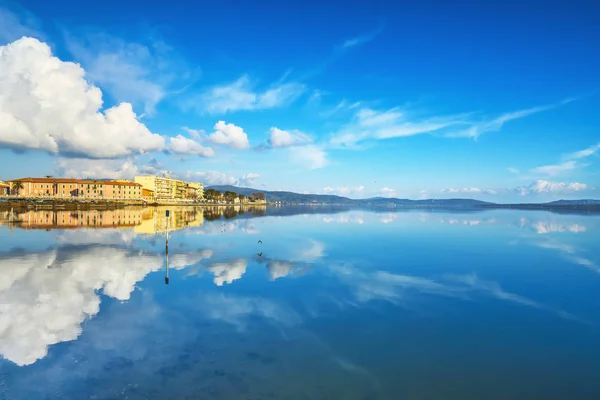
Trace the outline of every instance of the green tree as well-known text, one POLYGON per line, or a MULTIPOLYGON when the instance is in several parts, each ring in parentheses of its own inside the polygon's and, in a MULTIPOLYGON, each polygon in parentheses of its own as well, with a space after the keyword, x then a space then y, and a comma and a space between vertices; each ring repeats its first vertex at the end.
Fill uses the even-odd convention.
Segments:
POLYGON ((213 189, 207 189, 204 193, 204 197, 208 200, 213 201, 217 200, 221 197, 221 193, 220 192, 213 189))
POLYGON ((242 194, 239 194, 238 197, 240 201, 240 203, 242 203, 246 200, 246 196, 242 194))
POLYGON ((255 192, 250 195, 251 200, 254 201, 261 200, 265 200, 266 198, 265 194, 261 192, 255 192))
POLYGON ((18 195, 20 190, 24 189, 24 185, 22 181, 18 180, 14 180, 16 181, 12 181, 11 186, 12 193, 18 195))
POLYGON ((224 196, 225 200, 229 202, 233 202, 234 201, 236 197, 238 197, 237 193, 230 191, 226 191, 223 196, 224 196))

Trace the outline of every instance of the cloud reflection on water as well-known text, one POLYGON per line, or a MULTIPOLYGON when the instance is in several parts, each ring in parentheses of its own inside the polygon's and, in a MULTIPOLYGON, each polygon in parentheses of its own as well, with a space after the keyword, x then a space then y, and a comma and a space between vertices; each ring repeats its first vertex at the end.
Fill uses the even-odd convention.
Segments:
MULTIPOLYGON (((142 281, 150 272, 160 270, 164 265, 163 256, 146 252, 106 246, 84 246, 86 247, 60 248, 40 253, 0 254, 0 269, 3 273, 0 278, 0 354, 19 365, 28 365, 45 356, 49 345, 76 339, 80 335, 83 321, 96 315, 100 308, 99 290, 105 295, 123 301, 128 300, 137 283, 142 281)), ((180 269, 198 262, 206 256, 206 251, 173 257, 173 268, 180 269)))

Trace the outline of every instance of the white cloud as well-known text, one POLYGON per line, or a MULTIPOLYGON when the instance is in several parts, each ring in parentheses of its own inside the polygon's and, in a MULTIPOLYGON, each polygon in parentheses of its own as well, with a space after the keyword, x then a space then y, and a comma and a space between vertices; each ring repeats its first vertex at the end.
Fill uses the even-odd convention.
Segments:
POLYGON ((142 108, 145 114, 153 114, 156 106, 169 92, 169 87, 178 81, 186 81, 191 78, 191 74, 188 70, 185 61, 180 57, 168 46, 158 39, 148 45, 127 42, 103 33, 87 35, 66 35, 66 42, 69 50, 87 71, 87 75, 90 80, 108 91, 119 101, 127 101, 131 103, 137 108, 142 108))
POLYGON ((196 141, 192 139, 187 138, 182 135, 177 135, 179 136, 169 138, 168 149, 172 152, 177 154, 181 154, 196 155, 203 157, 213 157, 215 153, 213 149, 209 147, 205 147, 196 141))
POLYGON ((497 194, 497 190, 486 189, 482 189, 475 187, 466 187, 462 188, 455 188, 441 189, 440 192, 445 193, 457 193, 478 194, 488 194, 493 195, 497 194))
POLYGON ((263 91, 256 91, 253 87, 248 76, 244 75, 237 80, 227 85, 215 87, 205 93, 198 99, 194 99, 190 103, 190 105, 212 114, 223 114, 240 110, 256 110, 282 107, 292 102, 302 94, 305 90, 305 85, 298 83, 279 83, 271 86, 263 91))
POLYGON ((519 170, 518 169, 509 167, 508 169, 507 167, 507 171, 511 173, 518 174, 519 172, 519 170))
POLYGON ((379 196, 384 197, 390 198, 398 196, 396 190, 387 187, 383 187, 379 192, 379 196))
POLYGON ((109 158, 120 157, 164 148, 164 139, 159 135, 153 134, 138 120, 129 103, 123 103, 105 110, 104 114, 99 111, 102 105, 102 92, 84 79, 84 70, 74 63, 64 62, 53 56, 48 45, 32 38, 23 38, 5 46, 0 46, 0 147, 43 150, 53 153, 79 154, 95 158, 109 158))
POLYGON ((196 177, 202 182, 206 185, 235 185, 238 183, 238 179, 230 175, 225 174, 217 171, 206 171, 202 172, 197 172, 192 175, 196 177))
POLYGON ((244 174, 239 180, 239 185, 244 185, 242 186, 250 185, 254 183, 260 178, 260 174, 256 173, 247 173, 249 174, 244 174))
POLYGON ((293 147, 288 150, 290 150, 292 159, 297 163, 301 164, 305 166, 309 169, 317 169, 325 167, 328 163, 327 157, 327 153, 319 146, 315 145, 307 145, 305 146, 293 147))
POLYGON ((359 196, 363 194, 365 188, 364 186, 350 187, 340 187, 334 188, 329 186, 322 189, 325 194, 333 194, 343 196, 359 196))
POLYGON ((288 147, 292 146, 305 144, 313 142, 313 139, 308 135, 296 130, 288 131, 282 130, 275 127, 271 127, 269 133, 269 137, 268 142, 270 146, 274 148, 281 147, 288 147))
POLYGON ((575 161, 568 161, 561 164, 544 166, 537 167, 531 170, 533 173, 546 175, 551 176, 555 176, 574 169, 578 166, 575 161))
POLYGON ((242 128, 231 123, 227 124, 223 121, 218 121, 214 127, 215 131, 209 136, 208 140, 213 143, 230 147, 230 148, 239 149, 249 148, 250 146, 247 134, 242 128))
POLYGON ((90 178, 127 179, 131 179, 140 173, 139 169, 132 160, 98 159, 72 158, 59 158, 56 162, 57 175, 60 176, 80 178, 90 178))
POLYGON ((583 158, 588 157, 595 154, 599 149, 600 151, 600 142, 596 144, 591 146, 586 149, 572 153, 566 155, 565 158, 568 159, 579 159, 583 158))
POLYGON ((588 186, 585 184, 575 182, 571 183, 557 182, 553 182, 544 180, 537 180, 529 185, 518 187, 514 190, 522 195, 532 194, 547 193, 569 193, 581 191, 588 189, 588 186))
POLYGON ((190 179, 198 179, 206 185, 222 185, 245 186, 253 184, 260 178, 260 174, 256 173, 247 173, 238 178, 218 171, 203 171, 201 172, 187 172, 186 177, 190 179))

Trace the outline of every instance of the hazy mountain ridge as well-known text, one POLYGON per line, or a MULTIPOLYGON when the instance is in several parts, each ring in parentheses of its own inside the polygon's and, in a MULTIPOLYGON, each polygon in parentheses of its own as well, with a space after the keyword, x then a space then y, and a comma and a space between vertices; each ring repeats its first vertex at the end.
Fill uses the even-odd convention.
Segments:
MULTIPOLYGON (((376 197, 363 199, 351 199, 346 197, 334 195, 312 194, 305 194, 283 191, 272 191, 249 188, 245 188, 228 185, 216 185, 207 187, 223 192, 226 191, 231 191, 248 196, 255 192, 261 192, 265 193, 268 202, 303 203, 318 203, 348 205, 356 206, 365 205, 381 206, 388 205, 404 206, 465 207, 488 207, 503 204, 478 200, 465 198, 437 199, 428 199, 418 200, 376 197)), ((579 200, 561 200, 545 203, 525 203, 505 204, 506 206, 511 205, 548 206, 558 206, 562 207, 571 206, 600 206, 600 200, 590 199, 583 199, 579 200)))

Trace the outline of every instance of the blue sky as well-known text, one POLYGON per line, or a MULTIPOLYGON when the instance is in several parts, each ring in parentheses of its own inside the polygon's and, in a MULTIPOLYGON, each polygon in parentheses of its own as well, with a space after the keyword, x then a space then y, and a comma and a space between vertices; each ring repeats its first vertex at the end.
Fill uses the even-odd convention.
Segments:
POLYGON ((29 176, 131 177, 136 174, 169 171, 175 176, 210 184, 228 183, 271 190, 340 194, 351 197, 390 196, 414 198, 470 197, 494 201, 544 201, 556 198, 600 198, 600 143, 599 82, 600 6, 588 1, 536 1, 496 3, 476 1, 424 1, 417 4, 393 4, 389 1, 265 2, 223 1, 173 6, 172 2, 106 1, 97 10, 82 2, 0 2, 0 180, 29 176))

